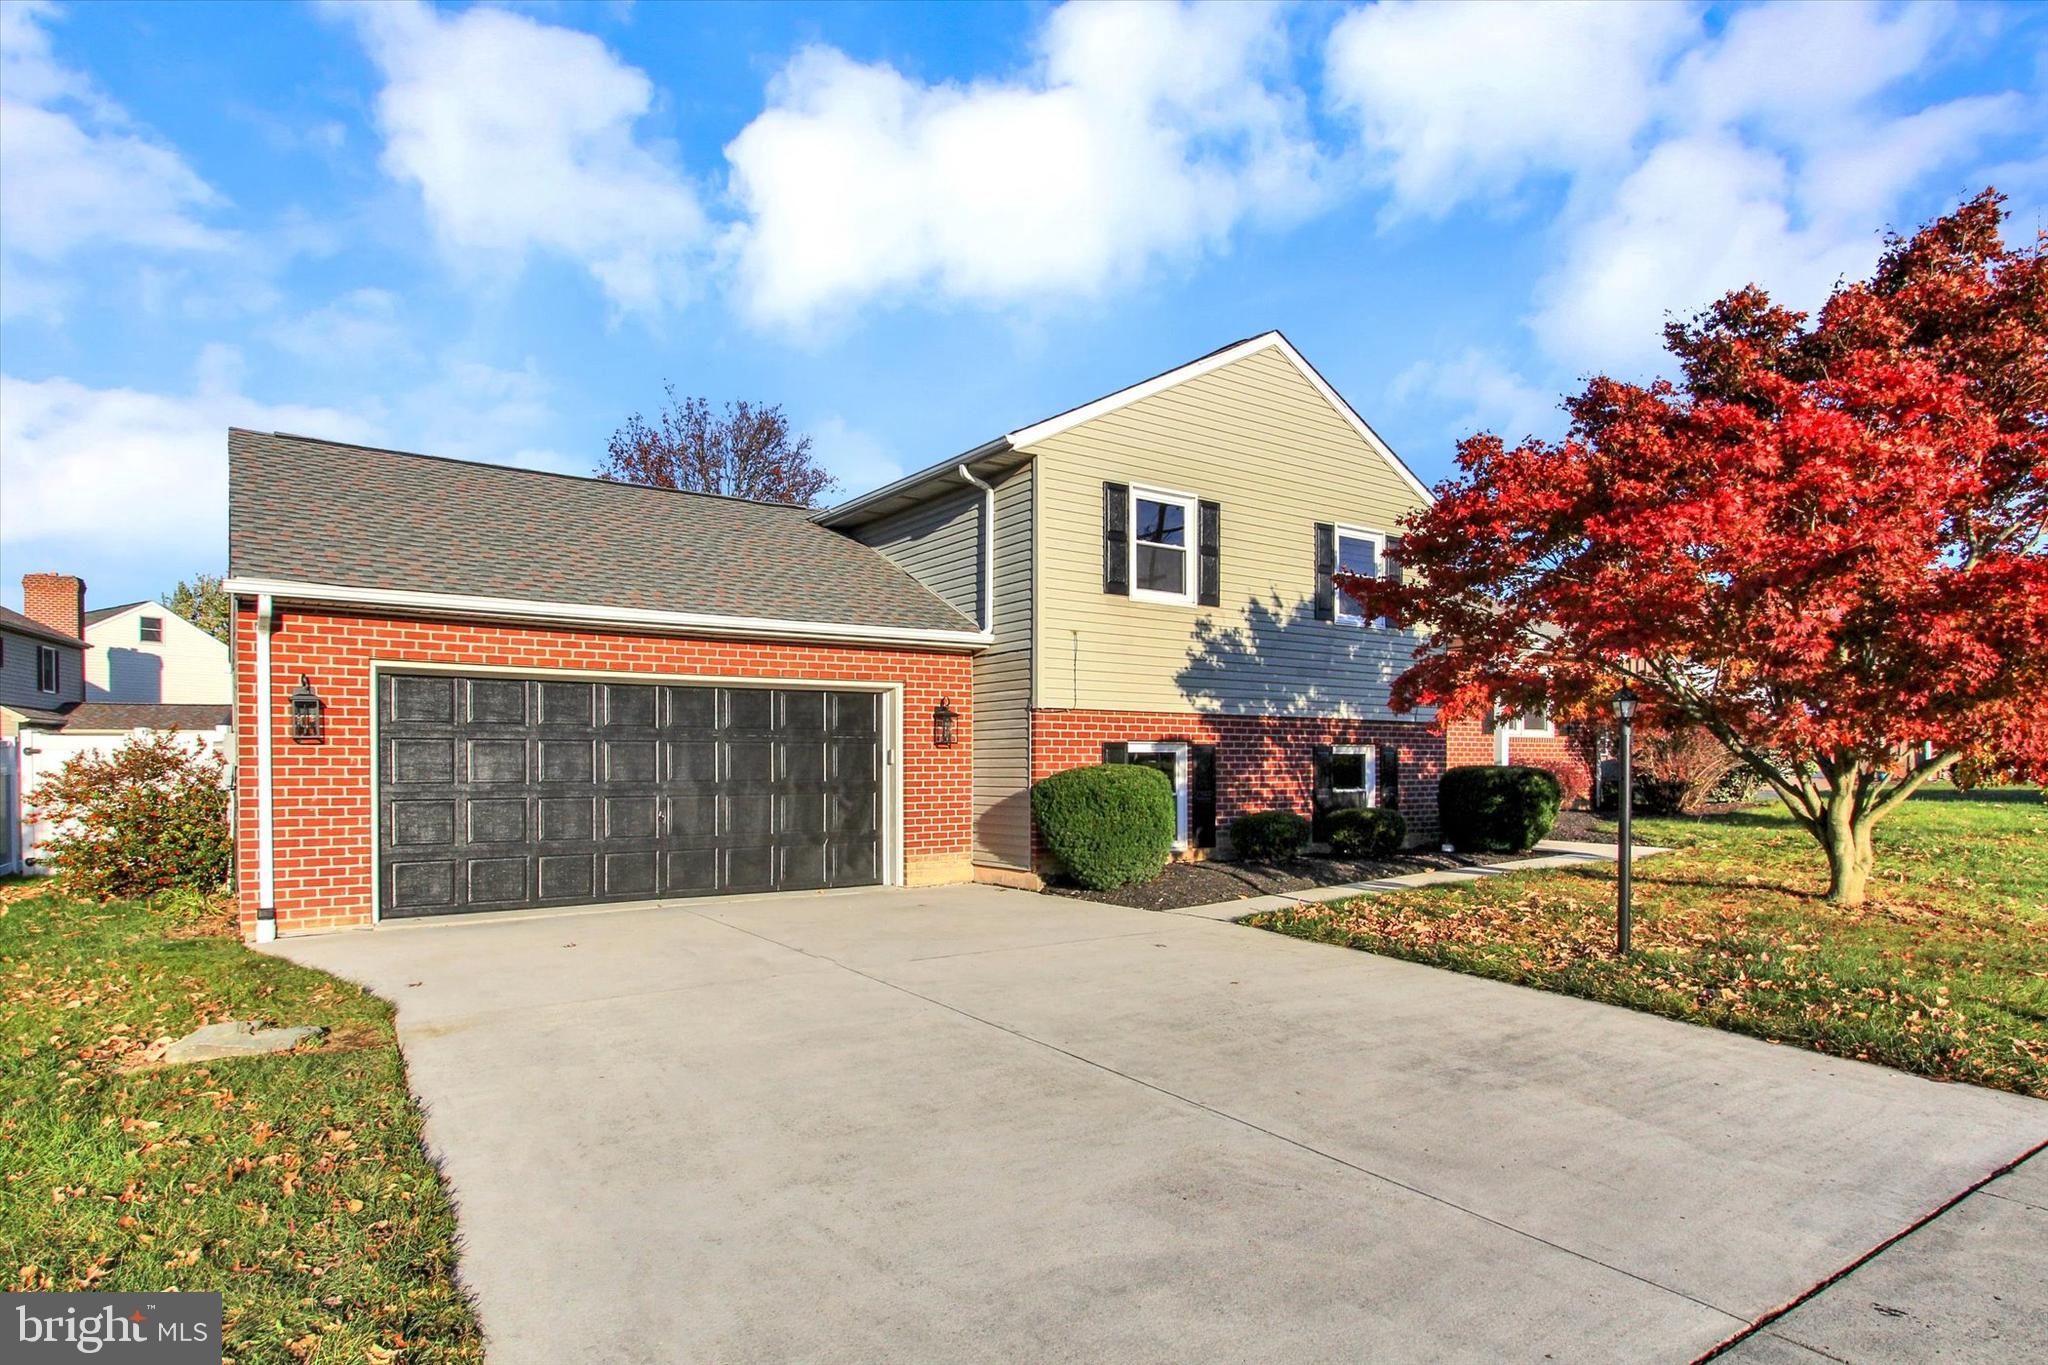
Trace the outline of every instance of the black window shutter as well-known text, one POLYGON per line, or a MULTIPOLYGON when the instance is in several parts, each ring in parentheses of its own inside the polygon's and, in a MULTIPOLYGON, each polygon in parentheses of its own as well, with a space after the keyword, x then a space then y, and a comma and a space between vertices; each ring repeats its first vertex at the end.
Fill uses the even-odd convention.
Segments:
POLYGON ((1399 810, 1399 752, 1396 746, 1389 744, 1378 745, 1376 765, 1377 773, 1376 805, 1389 810, 1399 810))
POLYGON ((1220 606, 1220 503, 1204 500, 1198 503, 1199 605, 1220 606))
POLYGON ((1383 555, 1383 576, 1395 583, 1402 583, 1404 575, 1400 558, 1403 542, 1401 537, 1389 537, 1385 543, 1383 555))
POLYGON ((1212 745, 1191 745, 1190 750, 1190 770, 1189 814, 1192 843, 1199 848, 1214 848, 1216 841, 1216 747, 1212 745))
POLYGON ((1102 747, 1102 763, 1107 764, 1128 764, 1128 744, 1121 742, 1105 743, 1102 747))
POLYGON ((1327 818, 1331 797, 1331 768, 1332 746, 1320 743, 1313 748, 1313 793, 1312 838, 1319 842, 1327 840, 1327 818))
POLYGON ((1335 591, 1333 576, 1336 569, 1336 540, 1334 524, 1315 523, 1315 563, 1316 569, 1315 616, 1318 621, 1333 621, 1335 617, 1335 591))
POLYGON ((1105 481, 1103 488, 1103 577, 1105 594, 1129 595, 1129 513, 1130 507, 1129 486, 1105 481))

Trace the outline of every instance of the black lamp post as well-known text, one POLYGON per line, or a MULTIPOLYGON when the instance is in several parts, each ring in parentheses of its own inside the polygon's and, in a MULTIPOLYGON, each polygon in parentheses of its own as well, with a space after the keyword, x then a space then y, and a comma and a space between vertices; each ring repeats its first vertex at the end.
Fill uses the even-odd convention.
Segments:
POLYGON ((1620 724, 1619 824, 1618 835, 1618 902, 1617 955, 1626 956, 1631 950, 1632 884, 1632 721, 1639 698, 1625 683, 1615 696, 1615 708, 1620 724))

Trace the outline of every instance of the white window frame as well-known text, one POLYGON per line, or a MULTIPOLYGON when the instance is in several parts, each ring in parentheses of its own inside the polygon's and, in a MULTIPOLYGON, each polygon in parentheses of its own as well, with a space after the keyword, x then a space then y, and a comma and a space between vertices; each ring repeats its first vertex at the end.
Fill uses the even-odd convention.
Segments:
POLYGON ((1127 550, 1127 576, 1131 599, 1171 605, 1192 606, 1196 603, 1200 544, 1199 499, 1193 495, 1154 488, 1133 486, 1130 490, 1127 511, 1129 538, 1127 550), (1139 544, 1137 504, 1140 499, 1179 505, 1184 513, 1184 544, 1180 548, 1184 555, 1183 592, 1176 594, 1144 589, 1138 585, 1136 554, 1139 544))
POLYGON ((1528 716, 1522 713, 1516 713, 1505 720, 1505 727, 1510 735, 1517 738, 1555 738, 1555 725, 1547 707, 1545 708, 1540 726, 1531 724, 1528 716))
POLYGON ((1333 795, 1339 792, 1363 792, 1367 798, 1366 805, 1377 807, 1378 785, 1377 761, 1378 745, 1333 745, 1330 750, 1331 758, 1356 755, 1362 757, 1363 786, 1356 788, 1336 786, 1334 779, 1334 769, 1332 769, 1330 791, 1333 795))
POLYGON ((162 643, 164 635, 164 620, 162 616, 138 616, 138 643, 162 643), (153 640, 148 633, 153 623, 156 633, 153 640))
POLYGON ((1191 786, 1190 745, 1182 741, 1137 741, 1126 744, 1126 755, 1144 755, 1171 754, 1175 759, 1173 780, 1176 812, 1175 850, 1183 851, 1188 847, 1190 812, 1189 800, 1191 786))
POLYGON ((36 648, 36 683, 38 692, 53 695, 61 691, 62 680, 61 659, 59 651, 51 646, 38 644, 36 648), (47 657, 48 665, 49 685, 44 685, 44 662, 47 657))
MULTIPOLYGON (((1386 533, 1355 526, 1337 525, 1334 529, 1332 551, 1336 563, 1341 571, 1343 540, 1350 539, 1370 542, 1374 548, 1374 561, 1377 577, 1386 575, 1386 533)), ((1384 617, 1368 619, 1362 614, 1353 600, 1339 588, 1335 587, 1333 580, 1334 618, 1338 623, 1365 626, 1375 629, 1385 629, 1388 623, 1384 617)))

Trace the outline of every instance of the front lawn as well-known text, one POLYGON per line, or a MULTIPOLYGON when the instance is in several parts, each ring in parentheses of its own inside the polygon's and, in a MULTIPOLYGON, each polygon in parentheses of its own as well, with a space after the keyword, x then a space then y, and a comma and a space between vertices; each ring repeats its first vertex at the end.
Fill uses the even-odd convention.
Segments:
POLYGON ((482 1341, 469 1305, 454 1281, 454 1219, 442 1184, 420 1146, 420 1114, 410 1098, 387 1004, 340 980, 253 952, 217 928, 174 922, 137 904, 89 905, 12 886, 0 904, 0 1036, 13 1058, 0 1077, 0 1247, 7 1279, 15 1290, 218 1291, 224 1295, 226 1360, 242 1362, 477 1361, 482 1341), (146 1066, 159 1041, 224 1018, 325 1025, 328 1037, 293 1054, 166 1068, 146 1066))
POLYGON ((2034 790, 1958 791, 1936 788, 1917 796, 1876 830, 1878 865, 1864 907, 1845 911, 1821 900, 1827 873, 1817 845, 1775 805, 1704 818, 1638 821, 1637 840, 1675 850, 1636 864, 1634 955, 1624 963, 1613 956, 1614 866, 1521 874, 1263 914, 1248 921, 1258 927, 1639 1009, 1942 1078, 2048 1097, 2048 807, 2034 790))

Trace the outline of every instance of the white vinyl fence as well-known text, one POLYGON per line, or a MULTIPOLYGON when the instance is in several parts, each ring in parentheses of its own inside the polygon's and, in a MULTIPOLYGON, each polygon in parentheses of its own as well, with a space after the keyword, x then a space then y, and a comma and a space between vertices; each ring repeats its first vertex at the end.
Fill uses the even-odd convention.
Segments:
MULTIPOLYGON (((54 831, 53 824, 35 819, 30 798, 43 778, 57 771, 70 759, 82 753, 110 754, 132 738, 146 737, 151 731, 139 729, 130 732, 74 734, 49 731, 23 730, 11 739, 0 739, 0 815, 5 817, 5 847, 0 849, 0 873, 45 873, 51 870, 37 860, 37 850, 54 831)), ((233 742, 231 726, 220 726, 208 731, 173 731, 196 750, 211 750, 229 764, 224 780, 232 785, 233 742)))

